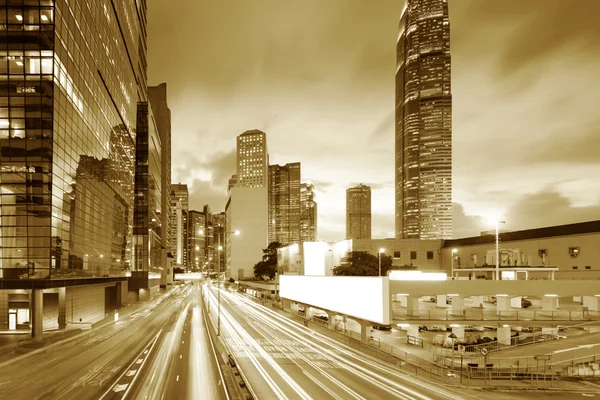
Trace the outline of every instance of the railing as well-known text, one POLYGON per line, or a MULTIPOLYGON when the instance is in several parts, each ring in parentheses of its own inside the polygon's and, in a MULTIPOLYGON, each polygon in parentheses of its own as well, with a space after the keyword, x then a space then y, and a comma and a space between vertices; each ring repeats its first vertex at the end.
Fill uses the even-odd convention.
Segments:
POLYGON ((583 321, 600 320, 600 312, 596 311, 581 310, 577 311, 565 310, 550 311, 538 310, 521 310, 499 311, 491 309, 464 309, 462 310, 393 310, 394 319, 399 320, 403 319, 412 320, 436 320, 459 321, 544 321, 583 321))

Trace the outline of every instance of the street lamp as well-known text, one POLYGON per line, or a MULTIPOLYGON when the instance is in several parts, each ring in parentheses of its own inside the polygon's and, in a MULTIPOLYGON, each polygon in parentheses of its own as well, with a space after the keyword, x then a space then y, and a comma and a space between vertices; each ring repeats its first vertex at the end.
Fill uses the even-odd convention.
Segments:
MULTIPOLYGON (((218 252, 217 262, 218 268, 218 279, 217 283, 218 287, 218 306, 217 329, 217 336, 220 336, 220 329, 221 297, 221 288, 220 284, 221 276, 221 270, 220 261, 221 257, 220 253, 223 249, 220 242, 221 235, 219 233, 218 238, 218 248, 217 246, 218 252)), ((224 232, 230 235, 233 234, 239 237, 240 233, 239 229, 231 232, 224 232)))
POLYGON ((385 252, 385 250, 384 248, 380 248, 378 252, 379 269, 379 276, 381 276, 381 254, 385 252))
POLYGON ((454 280, 454 262, 455 254, 456 254, 458 250, 456 249, 452 249, 452 253, 451 272, 451 279, 454 280))
POLYGON ((495 270, 496 270, 495 277, 496 280, 500 280, 500 276, 499 267, 500 263, 499 256, 499 225, 500 223, 505 224, 505 221, 502 221, 495 217, 492 220, 495 225, 495 254, 496 252, 495 261, 496 261, 495 270))

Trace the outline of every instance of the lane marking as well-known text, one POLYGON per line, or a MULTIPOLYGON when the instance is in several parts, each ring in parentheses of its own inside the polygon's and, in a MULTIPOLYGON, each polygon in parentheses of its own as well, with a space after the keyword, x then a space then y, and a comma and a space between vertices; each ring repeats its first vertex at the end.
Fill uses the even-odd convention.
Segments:
POLYGON ((181 353, 179 358, 182 359, 182 356, 181 353))
POLYGON ((179 381, 179 375, 177 375, 176 380, 177 381, 179 381))
POLYGON ((137 370, 128 370, 125 376, 132 376, 136 374, 137 370))
POLYGON ((129 385, 128 383, 126 384, 121 384, 114 386, 113 391, 118 393, 119 392, 126 390, 129 385))

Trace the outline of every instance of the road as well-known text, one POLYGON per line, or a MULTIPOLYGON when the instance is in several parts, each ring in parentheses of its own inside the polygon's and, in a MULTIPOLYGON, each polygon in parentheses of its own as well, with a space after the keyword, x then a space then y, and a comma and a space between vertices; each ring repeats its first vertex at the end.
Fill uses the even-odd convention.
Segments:
POLYGON ((51 346, 42 352, 22 356, 0 367, 0 398, 13 400, 46 399, 103 399, 168 399, 172 398, 183 399, 226 399, 223 387, 218 385, 220 378, 214 355, 202 321, 202 310, 199 302, 200 294, 199 285, 177 287, 153 300, 135 313, 116 322, 94 330, 94 335, 88 339, 51 346))
MULTIPOLYGON (((258 399, 440 399, 473 399, 482 397, 478 392, 469 393, 418 380, 393 367, 318 333, 271 310, 236 292, 222 290, 221 330, 224 339, 229 345, 247 379, 252 390, 258 399)), ((213 320, 217 310, 217 288, 207 286, 206 292, 213 320)), ((507 399, 513 396, 489 396, 486 392, 486 397, 507 399)))

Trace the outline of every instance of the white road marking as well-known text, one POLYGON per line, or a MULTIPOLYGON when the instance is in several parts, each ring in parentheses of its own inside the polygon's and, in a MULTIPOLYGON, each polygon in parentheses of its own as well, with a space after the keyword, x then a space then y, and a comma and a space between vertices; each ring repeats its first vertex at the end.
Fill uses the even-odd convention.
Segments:
POLYGON ((115 387, 113 389, 114 392, 120 392, 126 390, 129 384, 127 383, 125 384, 121 384, 115 385, 115 387))
POLYGON ((12 381, 6 381, 8 382, 4 382, 0 383, 0 385, 2 385, 10 383, 12 381))
POLYGON ((177 375, 176 380, 177 381, 179 381, 179 375, 177 375))
POLYGON ((182 355, 180 353, 180 359, 182 359, 182 355))
POLYGON ((137 370, 129 370, 128 372, 127 370, 126 376, 132 376, 136 374, 137 370))
POLYGON ((142 363, 144 359, 142 358, 141 358, 137 360, 136 363, 137 364, 141 364, 142 363))

